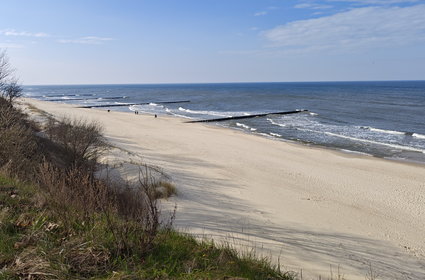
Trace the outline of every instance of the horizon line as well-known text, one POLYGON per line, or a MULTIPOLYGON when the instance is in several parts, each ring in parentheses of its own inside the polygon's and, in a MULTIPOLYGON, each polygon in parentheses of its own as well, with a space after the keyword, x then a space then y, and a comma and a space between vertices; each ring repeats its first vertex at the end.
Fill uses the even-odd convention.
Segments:
POLYGON ((235 82, 180 82, 148 83, 85 83, 77 84, 79 83, 63 84, 59 83, 57 84, 21 84, 26 87, 31 86, 97 86, 103 86, 136 85, 204 85, 211 84, 209 85, 218 84, 252 84, 289 83, 339 83, 356 82, 360 83, 365 82, 425 82, 425 78, 424 80, 338 80, 334 81, 330 80, 304 81, 267 81, 245 82, 241 81, 235 82))

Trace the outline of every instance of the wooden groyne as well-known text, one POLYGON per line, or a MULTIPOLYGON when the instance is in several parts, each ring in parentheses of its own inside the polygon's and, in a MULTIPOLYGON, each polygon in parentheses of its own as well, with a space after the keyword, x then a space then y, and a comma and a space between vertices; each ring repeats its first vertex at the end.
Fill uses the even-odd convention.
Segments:
POLYGON ((304 112, 308 112, 308 110, 304 110, 287 111, 283 112, 277 112, 258 114, 252 115, 236 116, 220 118, 211 119, 201 120, 188 121, 187 123, 191 123, 210 122, 217 122, 233 120, 246 119, 258 117, 262 117, 270 115, 283 115, 300 113, 304 112))
POLYGON ((137 103, 119 104, 108 104, 98 105, 80 106, 76 108, 93 108, 110 107, 131 106, 136 105, 148 105, 153 103, 156 104, 167 104, 184 103, 188 103, 191 101, 189 100, 184 100, 180 101, 173 101, 155 102, 151 102, 137 103))

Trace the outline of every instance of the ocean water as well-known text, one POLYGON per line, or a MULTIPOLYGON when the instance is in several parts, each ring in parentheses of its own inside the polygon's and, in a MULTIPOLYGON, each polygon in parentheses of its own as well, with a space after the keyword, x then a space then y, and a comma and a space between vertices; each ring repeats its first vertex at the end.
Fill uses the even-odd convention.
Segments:
POLYGON ((103 107, 98 109, 133 112, 184 117, 190 120, 197 120, 305 109, 309 111, 291 115, 271 115, 255 118, 225 121, 210 124, 236 129, 281 141, 294 141, 309 145, 319 145, 348 152, 368 154, 372 156, 425 163, 425 81, 392 81, 390 82, 322 82, 300 83, 243 83, 221 84, 178 84, 156 85, 83 85, 61 86, 24 86, 24 93, 27 97, 83 106, 96 105, 124 105, 117 107, 103 107), (161 102, 180 101, 186 100, 191 102, 161 104, 161 102), (147 103, 142 105, 128 105, 134 103, 147 103))

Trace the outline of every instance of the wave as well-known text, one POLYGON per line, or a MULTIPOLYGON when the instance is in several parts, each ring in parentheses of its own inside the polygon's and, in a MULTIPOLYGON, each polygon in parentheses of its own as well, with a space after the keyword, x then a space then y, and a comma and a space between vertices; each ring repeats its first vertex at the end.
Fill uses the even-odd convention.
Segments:
POLYGON ((303 128, 297 128, 297 130, 309 132, 318 133, 324 134, 330 136, 337 137, 354 141, 361 142, 378 145, 385 146, 397 149, 408 151, 423 153, 425 154, 425 150, 424 150, 417 148, 406 146, 396 144, 386 143, 371 140, 359 138, 354 137, 340 134, 326 131, 322 131, 303 128))
POLYGON ((282 135, 275 133, 270 132, 269 134, 272 136, 278 137, 282 137, 282 135))
POLYGON ((396 131, 390 130, 386 130, 372 127, 366 126, 360 126, 359 128, 372 131, 374 132, 378 132, 383 133, 397 135, 406 135, 406 132, 396 131))
POLYGON ((425 135, 420 134, 416 133, 413 133, 412 136, 420 139, 425 139, 425 135))
POLYGON ((146 105, 139 105, 142 106, 148 106, 156 108, 165 108, 164 105, 162 105, 155 103, 150 103, 146 105))
POLYGON ((266 133, 256 133, 257 135, 266 136, 264 137, 269 137, 270 139, 270 135, 266 133))
MULTIPOLYGON (((358 138, 344 135, 334 133, 330 132, 321 132, 327 135, 332 136, 338 137, 355 141, 359 141, 361 142, 373 144, 377 145, 381 145, 390 147, 402 150, 417 152, 424 153, 425 155, 425 150, 420 149, 406 146, 394 144, 380 142, 371 140, 358 138)), ((320 132, 318 131, 313 131, 316 132, 320 132)))
POLYGON ((282 127, 286 127, 286 125, 284 124, 278 123, 273 120, 269 118, 266 119, 271 123, 271 124, 282 127))
POLYGON ((225 117, 231 117, 231 115, 223 114, 223 112, 209 111, 196 110, 186 109, 182 107, 179 107, 178 110, 181 111, 192 114, 205 115, 209 115, 225 117))
POLYGON ((188 109, 181 107, 179 107, 178 110, 186 113, 193 114, 202 115, 206 115, 222 117, 230 117, 242 115, 248 116, 252 114, 253 113, 247 112, 231 112, 215 111, 195 110, 188 109))
POLYGON ((124 102, 114 102, 114 104, 121 105, 129 105, 132 103, 124 102))
POLYGON ((406 132, 390 130, 379 129, 377 128, 365 126, 361 126, 358 128, 365 129, 370 130, 370 131, 383 133, 387 134, 398 135, 410 136, 421 139, 425 139, 425 135, 413 132, 406 132))
POLYGON ((236 123, 236 126, 246 128, 244 129, 249 129, 251 128, 247 125, 240 123, 236 123))
POLYGON ((165 112, 171 115, 178 117, 189 119, 196 119, 185 115, 178 114, 169 109, 170 108, 165 107, 165 112))
POLYGON ((43 95, 43 97, 68 97, 83 96, 93 96, 97 94, 59 94, 57 95, 43 95))
POLYGON ((253 128, 247 125, 240 123, 236 123, 236 126, 241 127, 243 128, 254 132, 254 131, 258 131, 257 130, 256 128, 253 128))
POLYGON ((339 150, 346 153, 355 154, 364 155, 371 156, 371 154, 369 153, 364 152, 356 151, 345 149, 341 149, 339 150))
POLYGON ((127 108, 130 110, 133 111, 137 111, 140 109, 135 107, 137 106, 135 105, 131 105, 127 108))

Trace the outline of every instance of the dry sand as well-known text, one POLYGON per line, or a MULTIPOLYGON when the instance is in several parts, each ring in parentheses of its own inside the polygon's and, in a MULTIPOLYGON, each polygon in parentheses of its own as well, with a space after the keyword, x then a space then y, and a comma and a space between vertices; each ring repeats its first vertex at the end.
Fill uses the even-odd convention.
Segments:
POLYGON ((370 266, 379 279, 425 279, 425 166, 342 153, 330 150, 283 142, 209 125, 186 123, 184 119, 160 116, 156 119, 151 116, 91 109, 80 109, 67 105, 23 99, 33 105, 57 117, 68 116, 98 121, 104 126, 106 136, 115 145, 141 157, 145 163, 160 166, 171 176, 178 190, 178 196, 164 203, 164 207, 171 207, 177 202, 177 216, 175 224, 179 229, 217 240, 227 240, 247 250, 254 246, 258 253, 268 256, 282 264, 283 268, 297 272, 303 271, 304 279, 330 277, 332 268, 334 279, 338 267, 347 280, 364 279, 370 266))

